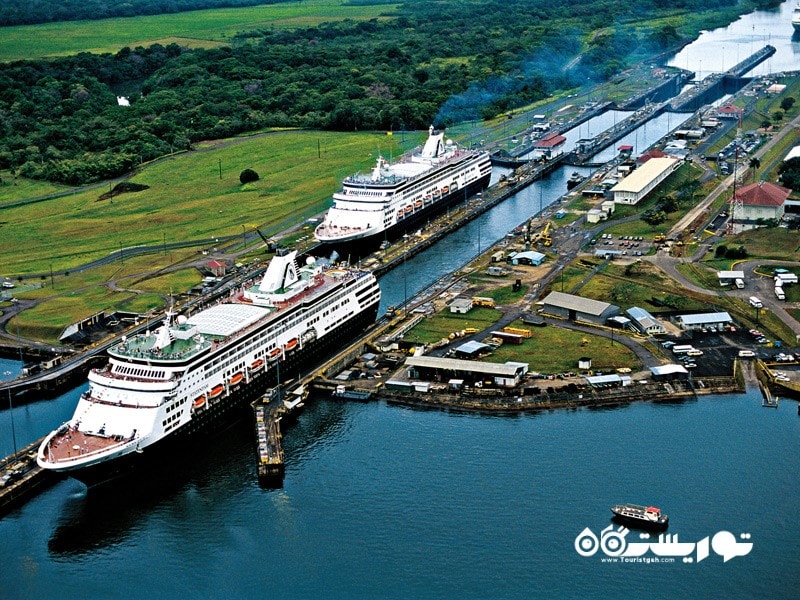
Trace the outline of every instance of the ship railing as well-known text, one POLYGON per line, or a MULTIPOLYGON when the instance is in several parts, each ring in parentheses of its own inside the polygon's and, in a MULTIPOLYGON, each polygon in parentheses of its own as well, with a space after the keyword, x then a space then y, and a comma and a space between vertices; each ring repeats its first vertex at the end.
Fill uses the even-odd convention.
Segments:
MULTIPOLYGON (((115 372, 106 367, 101 369, 96 368, 91 370, 93 372, 99 375, 121 381, 126 381, 148 383, 168 383, 170 382, 177 383, 180 379, 178 375, 174 374, 168 379, 157 379, 145 378, 127 375, 123 375, 115 372)), ((174 384, 172 388, 176 387, 174 384)))

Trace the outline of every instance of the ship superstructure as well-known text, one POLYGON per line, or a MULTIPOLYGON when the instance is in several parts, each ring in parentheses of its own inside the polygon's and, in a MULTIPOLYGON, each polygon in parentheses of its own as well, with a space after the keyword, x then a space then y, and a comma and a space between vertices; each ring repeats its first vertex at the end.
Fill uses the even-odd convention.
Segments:
POLYGON ((488 185, 491 174, 491 162, 488 153, 481 151, 461 150, 450 140, 445 140, 443 131, 437 131, 431 125, 428 139, 420 151, 416 151, 391 164, 379 155, 375 167, 369 175, 355 175, 345 179, 341 190, 333 195, 334 204, 327 212, 323 221, 315 230, 315 239, 326 244, 341 244, 379 238, 389 238, 407 231, 432 214, 443 211, 446 207, 483 189, 488 185))
POLYGON ((189 435, 200 434, 221 423, 238 406, 263 394, 275 382, 277 371, 343 345, 343 341, 375 320, 381 293, 373 274, 349 268, 330 268, 311 260, 301 267, 296 263, 296 252, 273 258, 261 282, 232 291, 230 299, 193 314, 176 316, 169 311, 159 328, 126 338, 109 350, 108 364, 89 373, 90 388, 82 394, 72 418, 45 438, 38 451, 38 464, 43 468, 69 474, 91 485, 110 479, 159 447, 182 441, 189 435))

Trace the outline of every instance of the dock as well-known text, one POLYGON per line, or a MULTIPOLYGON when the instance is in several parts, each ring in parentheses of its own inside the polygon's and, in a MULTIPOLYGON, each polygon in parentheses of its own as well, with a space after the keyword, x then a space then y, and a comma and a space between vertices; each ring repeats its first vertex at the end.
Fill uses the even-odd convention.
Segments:
POLYGON ((0 478, 8 475, 7 483, 0 489, 0 515, 4 515, 12 509, 60 480, 62 476, 40 468, 36 463, 36 455, 39 446, 43 440, 43 438, 32 443, 0 462, 0 478))
POLYGON ((282 399, 280 388, 270 389, 268 393, 252 404, 256 439, 257 470, 259 483, 263 488, 281 488, 285 467, 284 454, 282 446, 282 427, 299 413, 304 407, 308 393, 306 387, 301 385, 289 392, 287 399, 282 399))

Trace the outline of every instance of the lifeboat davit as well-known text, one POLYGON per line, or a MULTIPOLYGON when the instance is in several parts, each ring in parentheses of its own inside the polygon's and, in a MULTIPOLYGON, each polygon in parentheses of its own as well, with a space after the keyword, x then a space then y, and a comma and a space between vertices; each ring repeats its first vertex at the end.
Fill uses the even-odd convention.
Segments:
POLYGON ((229 385, 233 387, 239 384, 240 384, 244 377, 244 376, 241 372, 234 374, 229 380, 229 385))
POLYGON ((286 351, 290 351, 296 348, 298 344, 298 342, 297 338, 293 338, 287 342, 284 346, 284 347, 286 351))
POLYGON ((206 401, 206 397, 205 395, 201 395, 193 401, 193 407, 196 408, 200 408, 205 405, 206 401))
POLYGON ((254 372, 260 370, 263 366, 264 362, 262 359, 258 359, 251 363, 250 369, 254 372))
POLYGON ((213 399, 214 398, 216 398, 221 395, 224 390, 224 385, 220 384, 216 386, 210 391, 209 397, 213 399))

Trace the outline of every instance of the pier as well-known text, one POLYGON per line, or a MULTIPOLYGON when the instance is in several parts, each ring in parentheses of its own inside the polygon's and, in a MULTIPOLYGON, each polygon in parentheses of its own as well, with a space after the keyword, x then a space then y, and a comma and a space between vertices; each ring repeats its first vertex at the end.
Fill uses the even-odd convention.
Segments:
POLYGON ((36 463, 36 453, 43 438, 32 443, 0 462, 0 478, 9 477, 0 488, 0 515, 4 515, 13 508, 21 504, 61 479, 62 476, 40 468, 36 463))

